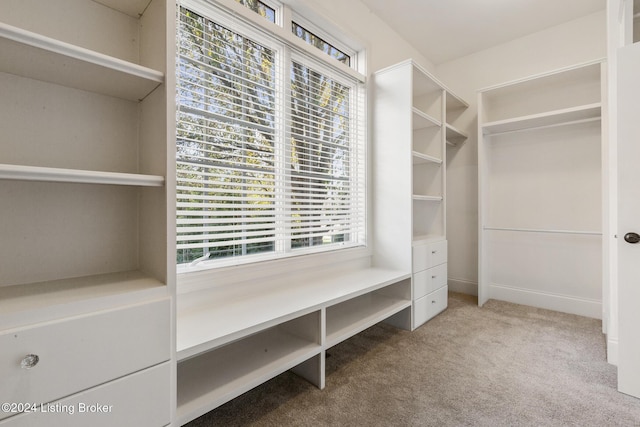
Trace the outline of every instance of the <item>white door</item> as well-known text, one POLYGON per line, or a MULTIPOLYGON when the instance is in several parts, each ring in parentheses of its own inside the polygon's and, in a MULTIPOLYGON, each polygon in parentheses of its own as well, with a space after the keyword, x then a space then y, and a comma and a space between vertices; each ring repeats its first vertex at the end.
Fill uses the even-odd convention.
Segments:
POLYGON ((618 50, 618 175, 618 257, 619 331, 618 391, 640 398, 640 43, 626 46, 618 50))

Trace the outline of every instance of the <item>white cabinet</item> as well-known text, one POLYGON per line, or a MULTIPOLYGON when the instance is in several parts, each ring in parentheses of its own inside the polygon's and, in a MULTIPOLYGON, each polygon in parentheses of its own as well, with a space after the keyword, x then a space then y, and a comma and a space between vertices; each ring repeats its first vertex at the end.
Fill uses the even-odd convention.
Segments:
POLYGON ((446 308, 446 147, 462 143, 467 136, 452 124, 468 105, 421 67, 410 60, 374 73, 375 96, 372 168, 373 173, 374 263, 381 266, 406 269, 413 272, 413 290, 414 312, 412 327, 416 327, 446 308), (424 303, 417 300, 425 297, 426 288, 431 293, 439 290, 438 301, 428 310, 421 309, 424 303), (437 267, 437 272, 428 270, 437 267))
POLYGON ((492 298, 599 318, 601 314, 602 284, 602 193, 603 143, 601 122, 602 98, 602 62, 592 62, 484 89, 479 92, 479 301, 480 305, 492 298))
POLYGON ((424 296, 442 287, 447 285, 447 264, 443 263, 434 267, 414 273, 414 296, 416 299, 424 296))
MULTIPOLYGON (((3 386, 0 390, 0 401, 5 402, 50 402, 83 390, 166 361, 170 360, 170 331, 169 300, 159 301, 93 314, 64 319, 60 321, 7 330, 0 334, 0 345, 3 349, 0 359, 0 375, 3 379, 3 386)), ((0 413, 0 419, 11 414, 0 413)))
POLYGON ((167 426, 170 420, 171 405, 167 379, 170 375, 171 369, 170 363, 167 362, 124 377, 53 402, 35 403, 37 411, 27 412, 0 421, 0 427, 32 427, 36 426, 59 427, 102 427, 125 426, 148 427, 167 426))
MULTIPOLYGON (((174 148, 174 3, 163 0, 120 1, 64 0, 53 2, 33 0, 6 0, 0 9, 0 118, 0 237, 0 325, 2 389, 3 401, 48 403, 122 378, 129 399, 138 394, 137 385, 149 391, 143 380, 124 380, 127 376, 171 360, 174 327, 170 323, 175 283, 173 246, 174 232, 173 161, 170 153, 174 148), (25 361, 39 362, 30 369, 20 368, 20 361, 30 354, 35 355, 25 361)), ((37 422, 49 425, 71 425, 65 420, 3 412, 4 423, 37 422)), ((161 371, 162 395, 165 403, 171 396, 171 367, 161 371)), ((119 418, 105 418, 101 425, 138 425, 119 412, 119 418)), ((106 403, 124 400, 105 389, 99 392, 106 403)), ((145 425, 167 425, 170 417, 163 416, 145 425)))
POLYGON ((447 244, 446 240, 442 240, 428 243, 420 243, 413 246, 413 288, 414 310, 414 325, 420 325, 436 315, 446 308, 447 304, 447 244))

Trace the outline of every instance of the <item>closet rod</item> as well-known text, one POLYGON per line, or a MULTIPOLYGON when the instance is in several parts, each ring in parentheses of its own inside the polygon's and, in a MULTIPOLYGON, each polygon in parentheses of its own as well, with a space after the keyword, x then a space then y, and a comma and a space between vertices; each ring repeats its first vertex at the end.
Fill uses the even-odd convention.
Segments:
POLYGON ((539 229, 532 229, 512 228, 492 227, 488 227, 484 226, 482 230, 505 231, 521 232, 540 233, 565 234, 584 235, 592 235, 601 236, 602 232, 583 231, 563 230, 539 229))

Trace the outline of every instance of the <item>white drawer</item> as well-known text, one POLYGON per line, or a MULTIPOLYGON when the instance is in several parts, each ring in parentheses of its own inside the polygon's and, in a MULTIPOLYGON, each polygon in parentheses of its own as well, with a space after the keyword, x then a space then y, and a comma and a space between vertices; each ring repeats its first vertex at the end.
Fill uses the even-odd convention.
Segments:
POLYGON ((447 262, 447 240, 444 241, 436 242, 429 245, 430 247, 430 267, 436 266, 447 262))
MULTIPOLYGON (((0 376, 2 383, 0 390, 0 402, 50 402, 157 364, 170 359, 170 301, 166 299, 118 309, 10 330, 0 332, 0 376), (21 368, 21 361, 29 354, 38 355, 39 362, 29 369, 21 368)), ((0 412, 0 420, 8 415, 0 412)))
POLYGON ((434 242, 421 245, 417 245, 413 247, 413 272, 419 272, 427 269, 447 262, 447 240, 441 240, 443 241, 434 242))
POLYGON ((162 364, 48 404, 35 403, 38 411, 20 414, 0 421, 0 427, 33 427, 37 426, 58 427, 111 427, 116 426, 161 427, 170 424, 170 412, 171 368, 170 363, 162 364))
POLYGON ((447 263, 416 273, 413 275, 414 285, 414 291, 413 298, 416 299, 420 298, 446 285, 447 285, 447 263))
POLYGON ((448 287, 445 286, 415 301, 414 302, 414 329, 432 318, 442 311, 447 307, 447 293, 448 287))

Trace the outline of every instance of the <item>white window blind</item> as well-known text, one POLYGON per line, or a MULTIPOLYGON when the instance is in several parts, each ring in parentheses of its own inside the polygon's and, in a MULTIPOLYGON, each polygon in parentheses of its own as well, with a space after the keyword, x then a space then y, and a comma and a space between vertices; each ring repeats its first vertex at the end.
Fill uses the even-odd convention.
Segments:
POLYGON ((247 36, 242 24, 224 26, 186 8, 180 7, 178 51, 177 186, 177 263, 185 264, 202 261, 212 266, 274 258, 302 253, 364 244, 365 217, 364 206, 364 150, 360 107, 363 103, 358 83, 335 73, 328 67, 291 52, 284 44, 247 36))
POLYGON ((360 194, 363 184, 358 178, 358 166, 362 164, 362 151, 354 139, 357 122, 351 118, 356 115, 354 97, 355 85, 348 86, 323 72, 294 59, 291 65, 290 131, 291 153, 290 203, 291 208, 290 223, 293 248, 317 246, 315 245, 356 241, 363 228, 364 204, 360 194))

